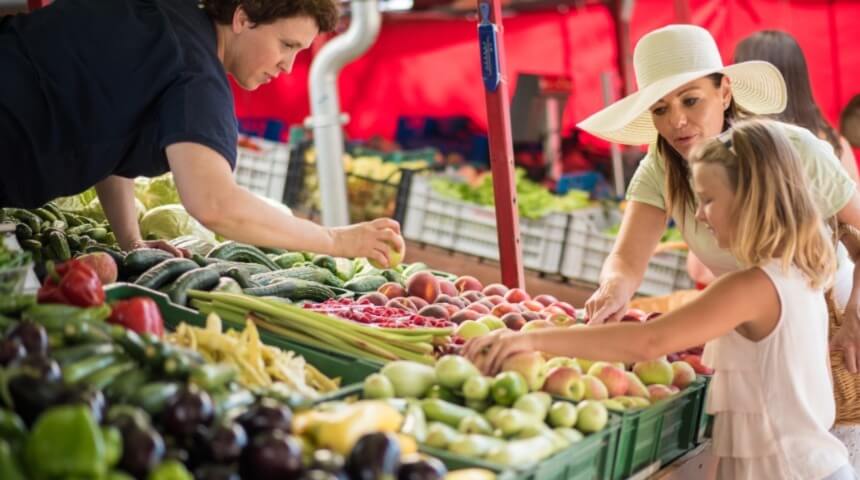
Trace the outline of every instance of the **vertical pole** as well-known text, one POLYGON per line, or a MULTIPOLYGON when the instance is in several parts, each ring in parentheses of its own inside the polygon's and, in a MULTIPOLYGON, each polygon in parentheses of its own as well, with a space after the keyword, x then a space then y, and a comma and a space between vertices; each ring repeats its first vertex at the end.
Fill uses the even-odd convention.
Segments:
POLYGON ((510 288, 521 288, 525 286, 520 245, 511 127, 509 105, 508 83, 505 73, 505 58, 501 6, 499 0, 480 0, 478 33, 482 72, 487 108, 489 147, 494 189, 494 193, 502 282, 510 288))

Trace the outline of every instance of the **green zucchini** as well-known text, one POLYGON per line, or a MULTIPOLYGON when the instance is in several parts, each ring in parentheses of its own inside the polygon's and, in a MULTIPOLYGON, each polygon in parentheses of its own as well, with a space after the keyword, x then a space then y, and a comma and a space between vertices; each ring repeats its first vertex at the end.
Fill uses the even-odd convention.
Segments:
POLYGON ((294 266, 294 265, 305 261, 304 255, 299 252, 289 252, 277 256, 272 260, 282 269, 288 269, 294 266))
POLYGON ((126 373, 111 383, 106 389, 105 394, 112 402, 116 400, 124 401, 134 395, 148 380, 148 373, 144 370, 138 368, 126 373))
POLYGON ((131 403, 140 407, 152 416, 156 416, 163 410, 169 400, 178 393, 181 387, 181 383, 169 382, 152 382, 141 387, 130 400, 131 403))
POLYGON ((257 286, 244 271, 239 268, 234 267, 227 270, 222 276, 222 281, 226 278, 234 281, 241 289, 248 288, 252 288, 257 286))
POLYGON ((113 343, 95 343, 93 344, 83 344, 66 347, 59 349, 52 350, 51 357, 61 365, 73 363, 87 358, 117 353, 121 352, 113 343))
POLYGON ((214 248, 206 257, 234 261, 241 261, 255 263, 265 266, 271 270, 276 270, 280 267, 256 247, 231 241, 227 241, 214 248))
POLYGON ((333 257, 329 255, 316 255, 312 261, 313 264, 326 269, 336 276, 338 272, 337 267, 337 263, 333 257))
POLYGON ((260 246, 262 247, 257 247, 265 254, 278 256, 287 253, 287 250, 281 248, 271 247, 264 247, 260 246))
POLYGON ((113 341, 120 345, 125 352, 134 359, 140 362, 146 362, 146 344, 140 336, 136 332, 117 325, 112 325, 109 331, 113 341))
POLYGON ((27 240, 32 239, 33 235, 33 231, 27 224, 23 223, 17 223, 15 229, 16 238, 20 242, 27 240))
POLYGON ((133 274, 138 274, 146 271, 158 264, 164 261, 173 258, 177 257, 163 250, 147 248, 133 250, 126 255, 123 266, 128 273, 133 274))
POLYGON ((391 269, 386 269, 381 271, 382 276, 387 279, 387 281, 396 283, 400 284, 404 284, 404 278, 402 274, 395 270, 391 269))
POLYGON ((209 291, 216 287, 221 276, 215 270, 205 267, 194 269, 186 272, 179 276, 173 284, 169 292, 169 296, 172 302, 181 305, 186 305, 188 299, 187 292, 191 289, 209 291))
POLYGON ((52 222, 56 221, 60 219, 51 212, 44 208, 38 208, 30 210, 35 214, 44 222, 52 222))
POLYGON ((17 219, 21 222, 26 224, 33 232, 39 232, 41 229, 41 225, 42 221, 39 216, 27 210, 21 209, 11 209, 11 215, 17 219))
POLYGON ((264 286, 286 279, 300 279, 319 283, 335 287, 343 287, 343 282, 335 275, 328 270, 317 266, 303 266, 255 275, 251 276, 250 280, 264 286))
POLYGON ((367 275, 365 276, 357 277, 345 283, 344 288, 355 292, 359 292, 363 293, 376 291, 380 287, 389 281, 384 276, 378 275, 367 275))
POLYGON ((186 272, 200 268, 194 261, 184 258, 170 258, 155 265, 140 275, 134 283, 140 286, 156 290, 161 287, 170 283, 186 272))
MULTIPOLYGON (((242 294, 243 289, 235 279, 226 276, 222 276, 219 280, 218 285, 212 290, 215 292, 220 292, 242 294)), ((245 288, 251 288, 250 286, 245 288)))
POLYGON ((130 360, 114 364, 95 372, 83 379, 83 382, 96 390, 102 390, 106 388, 119 378, 135 369, 137 364, 130 360))
POLYGON ((125 360, 122 356, 114 354, 109 354, 92 357, 89 357, 62 367, 63 379, 67 385, 73 385, 78 383, 88 376, 98 371, 107 367, 118 363, 125 360))
POLYGON ((291 278, 263 287, 257 287, 243 290, 245 294, 256 296, 275 296, 289 299, 294 301, 301 300, 308 300, 321 302, 335 297, 335 292, 324 285, 314 282, 298 279, 291 278))

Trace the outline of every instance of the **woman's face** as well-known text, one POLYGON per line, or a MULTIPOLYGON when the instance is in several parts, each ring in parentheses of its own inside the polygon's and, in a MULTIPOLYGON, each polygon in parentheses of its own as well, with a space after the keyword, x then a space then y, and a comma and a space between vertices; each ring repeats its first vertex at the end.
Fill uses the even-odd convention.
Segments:
POLYGON ((317 24, 312 17, 302 16, 278 19, 274 23, 257 25, 250 21, 240 6, 237 11, 231 26, 232 33, 229 44, 226 48, 224 62, 225 68, 235 79, 240 86, 247 90, 254 90, 260 86, 273 80, 282 72, 290 73, 297 54, 310 46, 319 31, 317 24))
POLYGON ((701 141, 710 139, 721 133, 724 122, 725 111, 730 104, 731 94, 728 77, 724 76, 719 87, 715 86, 712 79, 704 77, 681 86, 652 105, 650 109, 653 122, 660 135, 684 158, 688 159, 691 151, 701 141))
POLYGON ((723 165, 697 163, 692 166, 692 179, 693 189, 698 199, 698 205, 696 211, 696 220, 706 225, 708 229, 716 238, 719 246, 724 249, 729 247, 733 232, 733 223, 731 219, 731 211, 735 194, 729 182, 728 175, 723 165))

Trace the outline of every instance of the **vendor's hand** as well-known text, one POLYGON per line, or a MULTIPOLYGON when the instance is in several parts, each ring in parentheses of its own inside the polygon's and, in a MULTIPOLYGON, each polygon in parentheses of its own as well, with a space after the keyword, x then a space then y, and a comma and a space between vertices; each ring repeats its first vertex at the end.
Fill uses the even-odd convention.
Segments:
POLYGON ((400 233, 400 226, 398 222, 387 218, 382 218, 371 221, 359 223, 345 227, 339 227, 331 230, 334 242, 334 249, 335 255, 348 258, 363 257, 374 260, 380 264, 386 266, 390 264, 388 259, 391 249, 401 253, 401 259, 405 254, 405 243, 400 233))
POLYGON ((832 337, 830 344, 831 351, 842 351, 844 358, 844 364, 847 370, 851 373, 857 373, 860 365, 860 312, 857 307, 847 307, 845 312, 842 324, 832 337))
POLYGON ((189 250, 182 248, 178 248, 163 240, 146 241, 142 240, 139 240, 132 243, 130 250, 145 248, 159 249, 167 252, 177 257, 181 257, 190 258, 191 254, 189 250))
POLYGON ((628 308, 630 299, 614 282, 610 281, 602 283, 599 287, 585 303, 586 316, 589 325, 595 325, 618 322, 623 318, 628 308))
POLYGON ((521 352, 529 352, 534 350, 531 337, 528 333, 514 332, 507 329, 498 329, 489 334, 469 340, 464 347, 462 355, 469 359, 478 369, 486 375, 496 375, 507 358, 521 352))

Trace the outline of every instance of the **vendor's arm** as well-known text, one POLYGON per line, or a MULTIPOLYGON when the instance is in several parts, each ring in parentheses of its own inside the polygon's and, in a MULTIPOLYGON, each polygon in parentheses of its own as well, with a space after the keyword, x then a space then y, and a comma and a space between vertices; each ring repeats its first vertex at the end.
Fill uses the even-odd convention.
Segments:
POLYGON ((221 155, 206 146, 193 143, 176 143, 167 147, 166 151, 171 170, 182 202, 188 212, 205 226, 226 238, 259 246, 284 248, 289 250, 308 251, 346 257, 366 257, 375 259, 386 266, 390 245, 402 252, 405 248, 397 222, 389 219, 379 219, 346 227, 328 228, 286 214, 235 183, 229 165, 221 155))
POLYGON ((619 321, 625 313, 629 302, 641 282, 650 259, 666 227, 667 217, 665 211, 652 205, 636 201, 630 201, 627 206, 619 233, 612 251, 606 260, 602 268, 599 287, 586 303, 585 308, 591 324, 619 321))
MULTIPOLYGON (((833 334, 830 347, 834 350, 842 350, 844 357, 844 363, 849 372, 856 373, 860 364, 860 260, 860 245, 855 245, 856 241, 850 237, 842 239, 855 262, 852 289, 844 314, 842 325, 838 331, 833 334)), ((850 200, 837 214, 838 221, 860 231, 860 195, 855 192, 850 200)))
POLYGON ((164 240, 146 241, 142 239, 135 206, 134 187, 132 179, 116 176, 110 176, 98 183, 95 187, 102 207, 116 237, 120 248, 125 251, 144 247, 161 249, 178 256, 188 256, 186 251, 176 248, 164 240))
POLYGON ((766 273, 759 269, 750 269, 721 277, 695 300, 678 309, 663 315, 647 323, 626 323, 575 328, 540 329, 525 333, 500 332, 470 340, 463 351, 484 373, 490 375, 498 371, 506 358, 517 353, 527 351, 541 351, 553 356, 564 356, 582 358, 599 358, 606 361, 630 363, 650 360, 695 346, 726 334, 743 324, 744 335, 754 340, 764 338, 779 322, 780 304, 776 290, 766 273))

